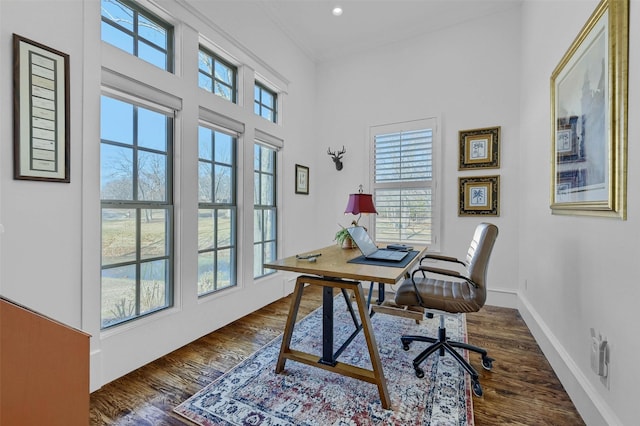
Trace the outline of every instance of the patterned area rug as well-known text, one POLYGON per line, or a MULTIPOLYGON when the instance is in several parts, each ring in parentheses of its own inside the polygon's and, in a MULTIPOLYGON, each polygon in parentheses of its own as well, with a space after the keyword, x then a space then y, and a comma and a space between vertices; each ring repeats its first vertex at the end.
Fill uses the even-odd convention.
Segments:
MULTIPOLYGON (((201 426, 218 425, 331 425, 350 426, 373 425, 473 425, 473 411, 469 377, 450 355, 440 357, 433 353, 423 364, 425 378, 416 378, 411 361, 428 344, 417 342, 413 343, 409 351, 404 351, 400 339, 401 334, 421 334, 436 336, 439 323, 438 315, 419 324, 409 319, 378 313, 371 318, 393 409, 382 409, 376 385, 288 360, 282 375, 274 372, 282 337, 277 338, 173 410, 201 426)), ((290 348, 321 355, 322 328, 320 308, 300 321, 295 328, 290 348)), ((354 326, 342 297, 338 295, 335 302, 335 344, 337 349, 352 331, 354 326)), ((339 361, 371 369, 364 336, 360 333, 341 355, 339 361)), ((466 322, 464 318, 446 317, 447 335, 453 340, 466 341, 466 322)))

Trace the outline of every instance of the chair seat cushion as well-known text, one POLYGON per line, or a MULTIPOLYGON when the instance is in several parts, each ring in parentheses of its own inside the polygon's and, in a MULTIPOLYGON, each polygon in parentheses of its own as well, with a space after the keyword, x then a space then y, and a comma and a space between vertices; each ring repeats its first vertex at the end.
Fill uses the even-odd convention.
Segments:
POLYGON ((477 312, 484 304, 486 297, 485 292, 483 288, 477 288, 466 282, 449 281, 430 278, 423 278, 415 277, 416 283, 415 288, 411 279, 405 279, 397 289, 395 299, 395 304, 406 306, 419 306, 454 313, 477 312), (422 303, 421 305, 415 290, 416 286, 419 292, 422 303))

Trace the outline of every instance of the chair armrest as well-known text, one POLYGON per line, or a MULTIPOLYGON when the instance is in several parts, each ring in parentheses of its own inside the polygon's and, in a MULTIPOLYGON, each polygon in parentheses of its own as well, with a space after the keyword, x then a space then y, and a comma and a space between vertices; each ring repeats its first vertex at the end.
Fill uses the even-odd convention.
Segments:
POLYGON ((445 261, 449 262, 458 263, 464 266, 468 266, 464 262, 454 257, 447 256, 434 254, 425 254, 420 261, 421 264, 423 260, 428 259, 432 259, 441 261, 445 261))
POLYGON ((424 272, 428 272, 454 277, 463 279, 465 277, 457 271, 446 269, 430 267, 431 266, 419 266, 417 270, 415 272, 421 271, 424 272))
POLYGON ((445 269, 429 267, 427 266, 420 266, 412 273, 412 279, 414 274, 420 271, 424 274, 424 272, 429 272, 433 273, 452 277, 464 280, 465 281, 472 285, 476 288, 479 286, 469 278, 463 275, 457 271, 445 269))

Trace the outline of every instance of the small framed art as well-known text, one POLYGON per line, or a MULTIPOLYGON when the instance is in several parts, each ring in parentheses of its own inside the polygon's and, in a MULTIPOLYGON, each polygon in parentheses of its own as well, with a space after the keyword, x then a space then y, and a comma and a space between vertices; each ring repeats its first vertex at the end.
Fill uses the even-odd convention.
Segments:
POLYGON ((69 56, 46 46, 13 34, 14 72, 14 179, 61 182, 70 183, 69 166, 70 145, 69 124, 70 113, 69 104, 69 56))
POLYGON ((499 168, 500 164, 499 160, 500 142, 500 127, 492 127, 478 129, 459 131, 459 170, 482 168, 499 168))
POLYGON ((499 189, 500 175, 495 176, 463 177, 459 177, 459 216, 481 215, 488 216, 499 216, 499 189))
POLYGON ((296 164, 295 167, 295 179, 296 177, 295 186, 295 194, 302 194, 309 195, 309 169, 308 167, 296 164))

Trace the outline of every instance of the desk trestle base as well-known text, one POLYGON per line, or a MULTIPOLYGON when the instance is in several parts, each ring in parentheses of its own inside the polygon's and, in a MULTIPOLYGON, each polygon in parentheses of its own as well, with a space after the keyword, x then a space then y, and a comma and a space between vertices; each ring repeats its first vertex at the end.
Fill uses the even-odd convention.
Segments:
POLYGON ((391 409, 391 404, 375 339, 363 290, 360 282, 323 277, 307 276, 300 276, 297 280, 285 328, 281 347, 275 371, 280 374, 284 369, 287 358, 292 360, 374 384, 378 387, 382 408, 391 409), (305 284, 314 285, 323 287, 323 354, 320 360, 314 355, 291 349, 290 345, 297 316, 305 284), (341 289, 351 313, 356 329, 343 345, 333 354, 333 291, 334 287, 341 289), (338 362, 337 358, 358 333, 362 330, 365 337, 372 366, 372 371, 344 363, 338 362), (359 324, 347 293, 348 289, 353 290, 361 324, 359 324))

